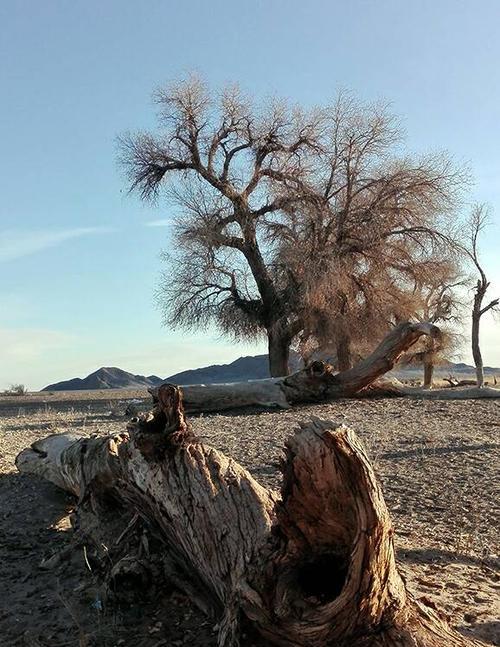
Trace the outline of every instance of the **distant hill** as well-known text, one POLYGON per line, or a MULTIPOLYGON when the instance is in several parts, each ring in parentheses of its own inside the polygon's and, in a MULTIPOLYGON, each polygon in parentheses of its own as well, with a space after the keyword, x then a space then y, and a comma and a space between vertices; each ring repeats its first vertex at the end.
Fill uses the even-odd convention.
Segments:
MULTIPOLYGON (((268 359, 267 355, 241 357, 229 364, 216 365, 180 372, 163 379, 157 376, 149 376, 135 375, 121 369, 112 367, 103 367, 84 378, 75 378, 50 385, 41 390, 46 391, 93 390, 126 388, 131 389, 143 389, 156 386, 164 382, 169 382, 181 385, 233 382, 257 379, 263 379, 269 377, 268 359)), ((455 363, 448 362, 435 368, 436 375, 461 374, 474 374, 474 367, 463 363, 455 363)), ((422 373, 422 367, 417 365, 407 366, 398 365, 394 370, 393 374, 403 376, 409 374, 413 375, 422 373)), ((300 360, 296 354, 292 354, 291 359, 292 370, 298 370, 300 360)), ((500 375, 500 368, 485 367, 485 375, 500 375)))
POLYGON ((114 367, 103 367, 84 378, 75 378, 49 385, 41 390, 46 391, 94 390, 109 389, 119 388, 142 389, 161 384, 164 380, 154 375, 146 377, 141 375, 135 375, 121 369, 114 367))
POLYGON ((181 385, 214 383, 221 382, 230 382, 243 381, 251 379, 262 379, 270 377, 267 355, 241 357, 229 364, 216 365, 195 369, 188 370, 172 375, 163 381, 181 385))
MULTIPOLYGON (((435 367, 435 375, 461 374, 475 374, 475 367, 464 363, 455 363, 446 361, 435 367)), ((393 372, 398 373, 423 373, 423 367, 417 364, 401 365, 401 364, 396 366, 393 372)), ((485 375, 500 375, 500 368, 485 366, 484 371, 485 375)))
MULTIPOLYGON (((475 372, 475 367, 462 363, 455 363, 447 362, 438 368, 442 370, 448 370, 451 372, 463 372, 468 373, 475 372)), ((484 366, 484 374, 496 374, 500 373, 500 368, 494 367, 484 366)))
POLYGON ((142 389, 158 385, 164 382, 169 382, 185 385, 189 384, 242 381, 253 379, 262 379, 270 376, 269 372, 267 355, 240 357, 230 364, 214 365, 197 369, 187 370, 170 376, 164 379, 154 376, 135 375, 121 369, 113 367, 103 367, 84 378, 75 378, 46 386, 42 391, 96 390, 124 388, 133 389, 142 389))

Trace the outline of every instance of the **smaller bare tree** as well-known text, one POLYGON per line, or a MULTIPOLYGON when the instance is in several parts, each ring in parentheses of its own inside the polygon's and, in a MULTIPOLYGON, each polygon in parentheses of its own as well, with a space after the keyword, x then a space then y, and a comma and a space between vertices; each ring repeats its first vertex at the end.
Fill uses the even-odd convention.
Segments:
POLYGON ((479 275, 474 291, 474 295, 472 311, 472 332, 471 337, 473 358, 475 363, 477 384, 480 388, 484 386, 484 375, 483 362, 479 342, 480 322, 483 315, 489 311, 497 311, 500 300, 497 298, 490 301, 487 305, 483 305, 486 294, 490 284, 479 258, 478 245, 479 236, 482 231, 489 223, 489 212, 487 208, 484 204, 479 204, 474 206, 470 220, 469 245, 465 250, 467 254, 472 261, 479 275))
POLYGON ((436 365, 453 356, 461 336, 454 330, 454 326, 459 323, 462 303, 460 301, 457 290, 466 285, 467 281, 460 272, 460 268, 454 260, 443 261, 430 259, 427 273, 415 278, 413 293, 415 308, 413 315, 418 321, 426 321, 439 325, 441 332, 440 336, 429 341, 424 341, 412 352, 407 361, 422 363, 424 370, 424 388, 432 388, 434 371, 436 365))

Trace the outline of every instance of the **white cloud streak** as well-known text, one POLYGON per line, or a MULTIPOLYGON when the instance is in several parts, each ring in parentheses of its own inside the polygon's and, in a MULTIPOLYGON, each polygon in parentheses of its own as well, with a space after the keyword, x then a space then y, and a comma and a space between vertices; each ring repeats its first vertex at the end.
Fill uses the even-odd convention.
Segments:
POLYGON ((165 227, 169 225, 170 221, 167 219, 157 219, 159 220, 155 220, 144 223, 146 227, 165 227))
POLYGON ((45 329, 29 328, 20 329, 0 327, 0 391, 15 383, 22 383, 32 389, 44 386, 45 375, 49 372, 48 367, 57 366, 58 358, 64 358, 70 350, 77 345, 75 336, 62 331, 45 329))
POLYGON ((52 351, 66 347, 73 342, 74 336, 63 331, 31 328, 20 329, 8 328, 0 328, 0 364, 4 365, 8 360, 19 361, 35 359, 47 351, 52 351))
POLYGON ((43 250, 54 247, 69 240, 89 235, 109 233, 113 229, 105 227, 83 227, 70 229, 50 231, 40 230, 33 231, 25 230, 5 230, 0 233, 0 262, 8 262, 25 256, 34 254, 43 250))

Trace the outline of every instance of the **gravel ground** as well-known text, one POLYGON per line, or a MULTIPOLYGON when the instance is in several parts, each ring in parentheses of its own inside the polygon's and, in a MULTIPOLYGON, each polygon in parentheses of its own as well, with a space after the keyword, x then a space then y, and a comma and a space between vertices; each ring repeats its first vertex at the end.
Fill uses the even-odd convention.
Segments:
MULTIPOLYGON (((313 415, 345 423, 361 436, 383 485, 384 494, 394 522, 399 563, 410 590, 418 597, 424 596, 436 602, 457 629, 491 645, 500 645, 500 614, 499 529, 500 403, 496 401, 429 401, 398 399, 348 400, 278 412, 247 412, 237 415, 208 415, 191 419, 194 430, 201 440, 236 458, 265 486, 279 489, 280 477, 277 467, 284 441, 300 422, 313 415)), ((42 560, 70 545, 72 533, 67 516, 74 501, 51 485, 16 472, 13 462, 17 453, 36 439, 58 431, 77 430, 86 433, 114 433, 125 426, 117 414, 124 409, 123 398, 144 394, 113 394, 114 400, 102 393, 95 395, 13 399, 0 399, 0 580, 0 634, 3 645, 36 647, 93 646, 147 647, 216 645, 212 626, 184 597, 174 594, 150 608, 138 609, 125 618, 100 611, 95 599, 95 585, 81 550, 69 550, 59 567, 47 571, 39 567, 42 560)), ((250 636, 243 647, 258 644, 250 636)))

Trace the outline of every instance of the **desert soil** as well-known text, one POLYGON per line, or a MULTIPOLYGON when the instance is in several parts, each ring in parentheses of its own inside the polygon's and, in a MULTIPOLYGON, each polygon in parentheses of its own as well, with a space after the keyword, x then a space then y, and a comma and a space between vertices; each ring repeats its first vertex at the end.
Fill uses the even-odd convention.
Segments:
MULTIPOLYGON (((434 601, 459 631, 491 645, 500 645, 500 603, 499 532, 500 401, 427 401, 399 399, 349 400, 279 412, 249 411, 239 415, 209 415, 192 419, 193 429, 203 441, 233 456, 264 485, 279 489, 280 477, 277 467, 284 442, 300 422, 313 415, 348 423, 364 440, 381 481, 395 527, 399 565, 413 595, 434 601)), ((106 434, 121 431, 126 423, 123 414, 127 399, 146 396, 137 392, 77 392, 0 399, 0 644, 5 647, 118 647, 216 646, 213 623, 199 613, 184 596, 174 593, 123 613, 101 606, 95 576, 86 564, 84 547, 73 545, 69 515, 75 501, 51 484, 17 473, 13 462, 17 453, 40 437, 67 430, 106 434)), ((246 636, 242 646, 261 645, 254 637, 246 636)))

